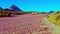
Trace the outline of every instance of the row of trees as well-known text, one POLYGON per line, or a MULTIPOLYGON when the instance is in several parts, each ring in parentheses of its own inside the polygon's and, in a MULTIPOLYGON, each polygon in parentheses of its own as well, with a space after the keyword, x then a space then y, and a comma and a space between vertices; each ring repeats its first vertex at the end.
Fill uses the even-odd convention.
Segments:
MULTIPOLYGON (((17 12, 12 11, 8 11, 0 10, 0 17, 4 17, 14 15, 18 15, 27 14, 31 14, 36 12, 28 12, 19 11, 21 12, 15 11, 17 12)), ((41 13, 43 14, 47 14, 46 12, 40 12, 41 13)), ((48 14, 52 13, 55 11, 50 11, 48 14)), ((37 13, 39 14, 39 13, 38 11, 37 13)))
POLYGON ((18 12, 8 11, 4 11, 0 10, 0 17, 7 17, 13 15, 21 15, 25 13, 23 12, 18 12))
POLYGON ((0 17, 7 17, 13 15, 20 15, 32 13, 33 12, 27 12, 19 11, 21 12, 15 11, 17 12, 12 11, 8 11, 0 10, 0 17))

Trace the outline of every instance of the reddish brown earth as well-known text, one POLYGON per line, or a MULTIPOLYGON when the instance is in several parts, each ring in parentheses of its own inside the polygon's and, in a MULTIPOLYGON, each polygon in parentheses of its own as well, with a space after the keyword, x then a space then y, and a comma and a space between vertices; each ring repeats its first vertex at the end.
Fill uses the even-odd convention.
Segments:
MULTIPOLYGON (((15 34, 25 34, 29 33, 32 34, 34 32, 40 32, 41 29, 42 31, 42 32, 45 31, 45 33, 45 34, 49 34, 50 32, 47 30, 49 30, 48 27, 46 32, 44 29, 43 31, 44 28, 45 27, 41 28, 43 27, 40 27, 42 22, 41 21, 43 17, 48 16, 45 14, 40 14, 34 15, 26 14, 24 15, 17 15, 14 17, 4 17, 0 18, 0 34, 13 34, 15 31, 16 33, 15 34)), ((44 34, 44 33, 40 33, 40 34, 44 34)), ((42 24, 42 26, 43 26, 43 25, 42 24)), ((46 29, 46 26, 45 28, 46 29)))

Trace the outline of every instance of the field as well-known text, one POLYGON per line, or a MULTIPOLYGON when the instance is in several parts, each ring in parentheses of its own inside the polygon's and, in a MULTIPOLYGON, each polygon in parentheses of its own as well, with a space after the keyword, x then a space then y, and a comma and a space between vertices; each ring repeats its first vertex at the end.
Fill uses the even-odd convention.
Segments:
POLYGON ((46 14, 39 14, 33 15, 29 14, 26 14, 22 15, 14 15, 14 17, 0 17, 0 34, 51 34, 51 32, 49 30, 48 26, 47 26, 44 24, 43 24, 41 20, 43 19, 41 18, 45 18, 44 17, 48 15, 46 14))

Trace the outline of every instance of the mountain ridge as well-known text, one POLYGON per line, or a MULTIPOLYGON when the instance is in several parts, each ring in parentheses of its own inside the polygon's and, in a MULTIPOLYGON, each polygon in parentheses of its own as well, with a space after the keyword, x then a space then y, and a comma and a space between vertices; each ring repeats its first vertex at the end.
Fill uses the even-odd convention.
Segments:
POLYGON ((5 8, 4 10, 1 6, 0 9, 0 10, 11 11, 17 12, 21 12, 22 10, 15 5, 13 5, 9 8, 5 8))

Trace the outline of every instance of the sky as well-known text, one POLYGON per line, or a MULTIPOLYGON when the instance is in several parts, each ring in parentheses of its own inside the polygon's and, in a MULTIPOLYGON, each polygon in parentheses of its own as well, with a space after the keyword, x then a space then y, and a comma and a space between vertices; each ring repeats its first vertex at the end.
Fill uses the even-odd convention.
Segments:
POLYGON ((7 8, 12 7, 10 6, 14 4, 22 10, 25 11, 33 11, 44 12, 55 11, 59 11, 60 9, 60 0, 0 0, 0 7, 5 8, 7 8))

